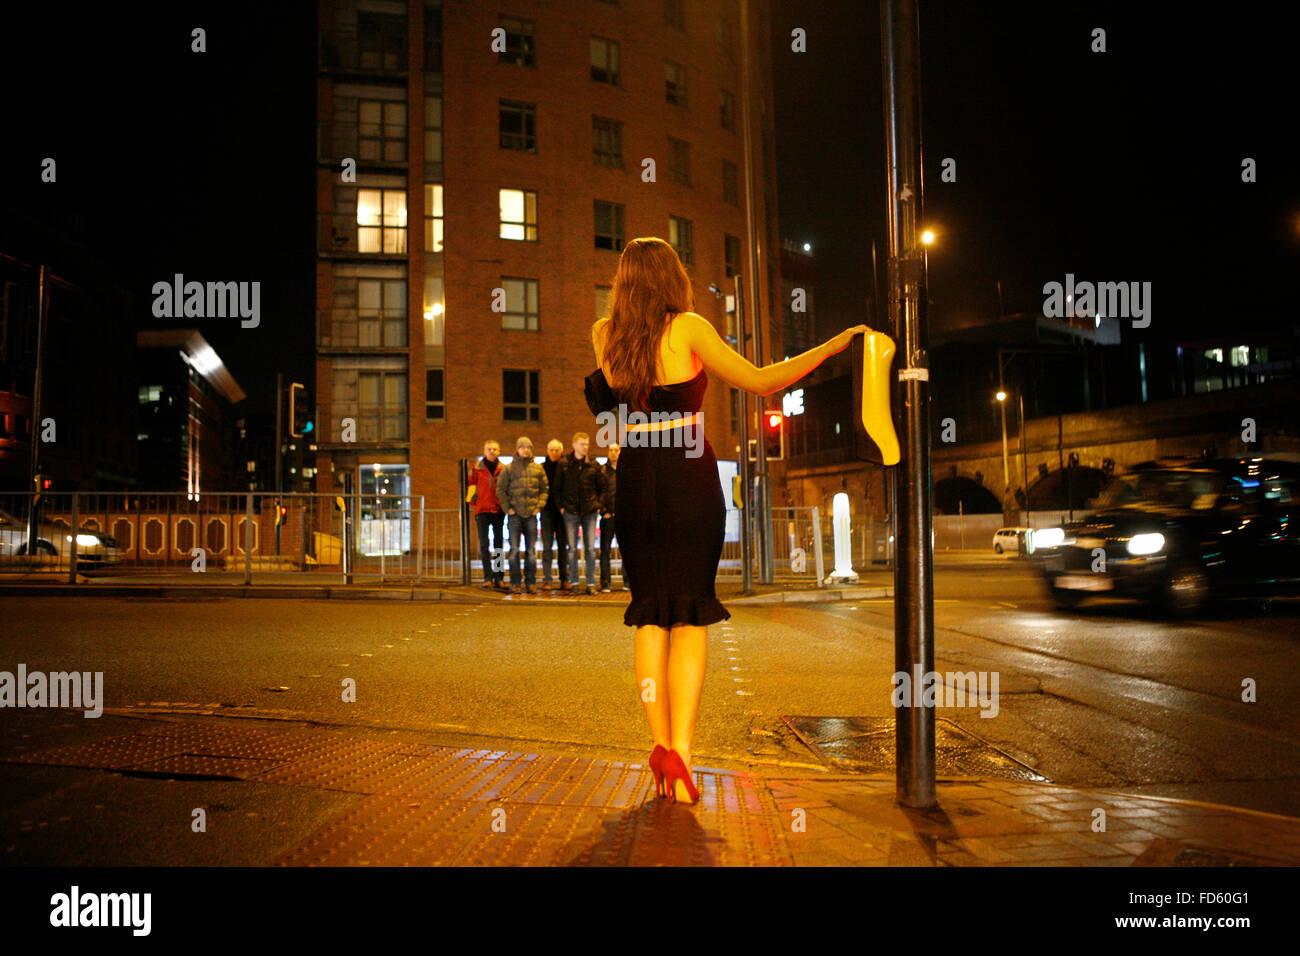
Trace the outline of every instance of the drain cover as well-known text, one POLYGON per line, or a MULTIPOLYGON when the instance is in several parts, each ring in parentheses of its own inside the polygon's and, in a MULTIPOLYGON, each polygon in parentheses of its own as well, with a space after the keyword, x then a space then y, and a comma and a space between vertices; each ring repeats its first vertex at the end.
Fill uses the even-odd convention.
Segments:
MULTIPOLYGON (((895 718, 784 716, 783 720, 803 742, 822 759, 838 769, 868 773, 891 772, 895 769, 895 718)), ((972 776, 1044 782, 1047 778, 945 719, 939 718, 936 722, 936 774, 943 776, 972 776)))

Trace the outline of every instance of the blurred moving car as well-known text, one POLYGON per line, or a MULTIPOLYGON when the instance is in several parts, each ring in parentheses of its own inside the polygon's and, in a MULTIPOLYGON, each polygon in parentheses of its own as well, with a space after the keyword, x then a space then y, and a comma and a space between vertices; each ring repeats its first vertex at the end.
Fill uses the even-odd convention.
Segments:
POLYGON ((1300 463, 1275 459, 1242 458, 1238 459, 1165 459, 1144 463, 1115 479, 1103 492, 1090 516, 1058 528, 1040 529, 1033 534, 1035 557, 1050 593, 1060 607, 1074 607, 1089 595, 1135 596, 1149 600, 1171 615, 1191 615, 1215 595, 1267 596, 1300 592, 1300 463))
MULTIPOLYGON (((27 522, 0 509, 0 559, 6 559, 5 563, 19 563, 12 559, 34 555, 39 559, 48 559, 48 563, 57 565, 59 557, 70 553, 72 545, 72 532, 68 526, 44 521, 39 523, 34 548, 29 550, 27 522)), ((77 534, 76 545, 78 566, 96 567, 116 563, 119 556, 119 550, 113 537, 88 527, 83 527, 77 534)))
POLYGON ((998 555, 1008 551, 1020 554, 1029 554, 1033 552, 1033 543, 1031 529, 1026 527, 1005 527, 996 531, 993 537, 993 549, 998 555))

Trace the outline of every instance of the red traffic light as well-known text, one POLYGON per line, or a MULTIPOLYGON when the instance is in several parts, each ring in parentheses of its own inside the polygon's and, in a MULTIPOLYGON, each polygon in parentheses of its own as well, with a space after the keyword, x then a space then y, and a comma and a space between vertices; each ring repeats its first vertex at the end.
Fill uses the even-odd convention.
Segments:
POLYGON ((783 417, 781 413, 773 412, 768 413, 767 421, 768 427, 773 429, 780 428, 783 417))
POLYGON ((52 486, 52 480, 48 478, 44 478, 42 484, 43 490, 49 490, 52 486))

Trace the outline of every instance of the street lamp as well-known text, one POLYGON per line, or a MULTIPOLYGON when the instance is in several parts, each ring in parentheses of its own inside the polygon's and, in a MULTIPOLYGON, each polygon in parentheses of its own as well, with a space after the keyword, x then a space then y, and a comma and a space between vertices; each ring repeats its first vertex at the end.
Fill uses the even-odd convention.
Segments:
MULTIPOLYGON (((1024 485, 1026 517, 1026 524, 1028 520, 1029 502, 1027 460, 1027 446, 1025 433, 1023 391, 1019 391, 1017 397, 1018 401, 1020 448, 1024 485)), ((1001 387, 995 396, 1000 406, 1001 413, 1003 462, 1004 478, 1004 499, 1010 493, 1009 478, 1008 441, 1006 423, 1006 401, 1009 394, 1001 387)))
POLYGON ((1007 394, 1005 390, 1000 388, 995 397, 1000 406, 1001 414, 1002 452, 1004 479, 1004 490, 1003 501, 1005 502, 1010 492, 1009 481, 1009 470, 1008 447, 1006 419, 1006 402, 1007 394))

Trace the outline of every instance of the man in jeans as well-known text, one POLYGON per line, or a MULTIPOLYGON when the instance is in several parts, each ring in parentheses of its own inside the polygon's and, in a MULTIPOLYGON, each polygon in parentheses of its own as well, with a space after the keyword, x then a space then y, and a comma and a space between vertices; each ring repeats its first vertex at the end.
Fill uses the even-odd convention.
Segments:
POLYGON ((511 581, 510 594, 517 594, 520 590, 520 537, 523 536, 524 583, 528 594, 535 594, 537 517, 547 500, 549 487, 545 471, 541 464, 533 460, 533 446, 530 438, 521 435, 516 444, 516 454, 510 465, 499 470, 496 482, 497 496, 507 511, 507 517, 511 581))
POLYGON ((604 476, 599 466, 588 457, 589 436, 584 432, 577 432, 573 439, 573 451, 559 462, 556 469, 556 486, 554 493, 564 517, 569 548, 569 583, 560 593, 591 594, 596 589, 594 540, 602 496, 605 490, 604 476), (578 573, 577 539, 579 525, 581 525, 586 569, 586 590, 577 591, 578 573))
POLYGON ((490 440, 485 443, 483 456, 470 473, 470 483, 475 490, 474 513, 480 550, 480 558, 485 580, 481 587, 491 589, 506 590, 504 583, 504 552, 503 527, 505 516, 494 489, 495 475, 499 468, 499 443, 490 440), (489 530, 494 535, 496 547, 495 552, 489 547, 489 530))
POLYGON ((556 478, 556 468, 564 455, 563 444, 557 439, 552 439, 547 445, 547 458, 542 464, 549 483, 550 493, 541 514, 543 590, 552 590, 552 555, 553 541, 559 568, 559 583, 562 588, 567 580, 567 543, 565 525, 555 496, 556 478))

